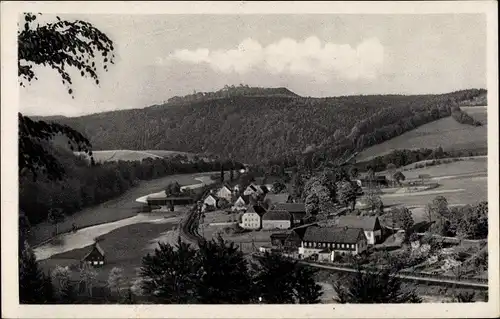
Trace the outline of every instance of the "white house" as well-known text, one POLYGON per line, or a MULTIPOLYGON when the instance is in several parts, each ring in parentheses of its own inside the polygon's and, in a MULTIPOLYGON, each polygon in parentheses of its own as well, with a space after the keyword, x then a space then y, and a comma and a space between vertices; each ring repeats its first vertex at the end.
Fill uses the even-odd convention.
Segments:
POLYGON ((333 262, 336 258, 336 256, 349 255, 357 255, 367 250, 367 240, 362 228, 333 227, 327 227, 309 226, 306 230, 302 239, 301 246, 299 249, 299 254, 302 258, 306 258, 316 254, 320 260, 333 262))
POLYGON ((373 245, 377 243, 381 239, 382 235, 382 228, 378 217, 374 216, 339 216, 335 223, 337 227, 361 228, 363 229, 369 245, 373 245))
POLYGON ((216 195, 217 197, 226 199, 227 201, 231 201, 232 197, 232 192, 230 188, 226 186, 223 186, 217 191, 216 195))
POLYGON ((203 204, 203 206, 213 206, 215 209, 217 206, 218 198, 214 195, 210 194, 204 199, 203 204))
POLYGON ((245 229, 253 230, 257 230, 261 228, 262 224, 262 219, 261 221, 262 216, 266 213, 266 211, 263 207, 256 205, 252 205, 242 216, 240 226, 245 229))

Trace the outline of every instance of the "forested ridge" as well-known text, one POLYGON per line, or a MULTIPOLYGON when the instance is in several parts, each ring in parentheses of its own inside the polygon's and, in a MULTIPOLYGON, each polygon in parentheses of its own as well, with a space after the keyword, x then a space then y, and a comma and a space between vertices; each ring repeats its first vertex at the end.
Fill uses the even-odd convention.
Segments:
POLYGON ((231 156, 235 159, 250 163, 256 163, 272 159, 296 157, 307 147, 313 145, 318 158, 332 158, 382 142, 426 123, 451 115, 452 107, 485 93, 484 90, 472 89, 437 95, 392 95, 348 96, 325 98, 312 98, 296 96, 252 96, 236 95, 210 100, 158 105, 142 109, 114 111, 73 118, 61 118, 56 121, 68 125, 81 132, 89 138, 95 150, 122 149, 157 149, 214 154, 224 157, 231 156))

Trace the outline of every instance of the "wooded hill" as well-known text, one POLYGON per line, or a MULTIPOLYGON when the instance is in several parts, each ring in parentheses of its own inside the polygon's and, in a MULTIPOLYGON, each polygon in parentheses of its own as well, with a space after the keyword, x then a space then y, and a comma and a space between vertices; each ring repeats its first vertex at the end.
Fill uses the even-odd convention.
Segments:
POLYGON ((190 102, 181 99, 174 103, 153 106, 141 109, 114 111, 73 118, 61 118, 56 121, 68 125, 81 132, 89 138, 95 150, 121 149, 138 150, 171 150, 196 153, 216 154, 224 158, 230 156, 246 163, 256 163, 272 159, 295 158, 312 145, 316 157, 319 161, 340 156, 385 141, 426 123, 451 115, 451 108, 485 94, 485 90, 472 89, 437 95, 414 95, 410 96, 396 95, 348 96, 325 98, 300 97, 294 94, 259 96, 236 94, 190 102))

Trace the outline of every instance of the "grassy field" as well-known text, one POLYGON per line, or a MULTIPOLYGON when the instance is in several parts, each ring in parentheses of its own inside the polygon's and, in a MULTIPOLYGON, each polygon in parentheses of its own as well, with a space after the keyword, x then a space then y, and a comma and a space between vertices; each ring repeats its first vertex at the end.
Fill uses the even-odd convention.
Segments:
MULTIPOLYGON (((136 277, 137 270, 141 265, 141 259, 149 252, 153 251, 157 244, 158 239, 164 238, 165 234, 174 230, 176 224, 170 223, 162 224, 140 223, 119 228, 99 237, 99 244, 105 252, 106 264, 101 268, 97 268, 98 274, 97 280, 102 283, 105 283, 109 275, 109 271, 116 266, 124 269, 124 277, 131 281, 136 277)), ((46 270, 52 269, 57 265, 64 265, 81 259, 89 248, 89 246, 81 249, 75 249, 61 254, 55 255, 48 259, 40 261, 40 265, 46 270)))
MULTIPOLYGON (((476 204, 481 201, 488 201, 487 172, 487 158, 483 157, 423 168, 403 172, 407 179, 417 179, 419 174, 429 174, 432 182, 439 183, 438 187, 428 191, 410 193, 390 194, 382 195, 382 200, 385 205, 403 205, 409 207, 423 207, 437 196, 444 196, 450 205, 476 204)), ((423 209, 417 209, 412 212, 416 222, 423 218, 423 209)))
MULTIPOLYGON (((201 183, 193 178, 201 176, 208 176, 215 173, 213 171, 208 173, 182 174, 168 176, 148 181, 141 181, 139 185, 129 190, 119 197, 96 206, 87 208, 70 216, 68 216, 64 222, 60 223, 58 227, 60 232, 69 231, 74 223, 80 228, 86 227, 103 223, 111 222, 130 217, 136 215, 142 205, 134 201, 139 197, 162 190, 170 183, 177 181, 181 185, 197 184, 201 183)), ((36 245, 50 238, 55 227, 47 221, 34 226, 31 230, 29 241, 31 245, 36 245)))
MULTIPOLYGON (((436 148, 440 146, 444 149, 474 149, 487 147, 487 125, 476 127, 458 123, 452 117, 448 117, 426 124, 380 144, 375 145, 364 150, 355 159, 359 162, 368 160, 371 158, 389 153, 396 149, 436 148)), ((482 107, 470 107, 462 109, 477 120, 485 124, 487 123, 487 115, 486 108, 482 107)))

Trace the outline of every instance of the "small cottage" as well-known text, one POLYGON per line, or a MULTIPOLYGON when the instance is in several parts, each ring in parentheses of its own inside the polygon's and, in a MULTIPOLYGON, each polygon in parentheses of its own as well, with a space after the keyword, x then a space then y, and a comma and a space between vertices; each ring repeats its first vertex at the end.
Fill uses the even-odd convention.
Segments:
POLYGON ((349 216, 340 216, 336 219, 335 224, 338 228, 339 227, 359 228, 363 229, 369 245, 375 245, 381 239, 382 235, 382 228, 378 216, 349 216))
POLYGON ((211 194, 210 194, 204 199, 203 204, 205 206, 213 206, 211 207, 216 208, 217 207, 218 199, 215 195, 211 194))
POLYGON ((244 190, 243 195, 260 195, 262 190, 259 191, 258 187, 256 185, 252 184, 251 184, 244 190))
POLYGON ((262 217, 262 228, 267 230, 274 229, 287 229, 291 228, 292 224, 292 216, 286 211, 280 211, 272 210, 274 211, 269 211, 265 213, 262 217))
POLYGON ((92 245, 92 246, 90 251, 83 257, 82 262, 88 265, 94 266, 103 266, 105 262, 105 253, 104 251, 97 242, 92 245))
POLYGON ((329 261, 335 261, 335 256, 342 255, 356 255, 366 251, 368 243, 365 235, 363 229, 359 228, 325 227, 311 226, 306 229, 299 250, 299 255, 303 258, 307 258, 316 255, 320 260, 329 261))
POLYGON ((232 197, 232 193, 231 189, 227 186, 224 185, 217 191, 215 195, 219 198, 223 198, 227 200, 227 201, 231 201, 232 197))
POLYGON ((262 206, 256 205, 252 205, 242 216, 240 226, 245 229, 253 230, 257 230, 261 228, 262 226, 262 219, 261 221, 262 216, 266 213, 266 211, 262 206))
POLYGON ((246 209, 247 207, 250 203, 250 196, 242 195, 243 196, 239 196, 235 202, 234 202, 232 210, 235 211, 247 210, 246 209))

